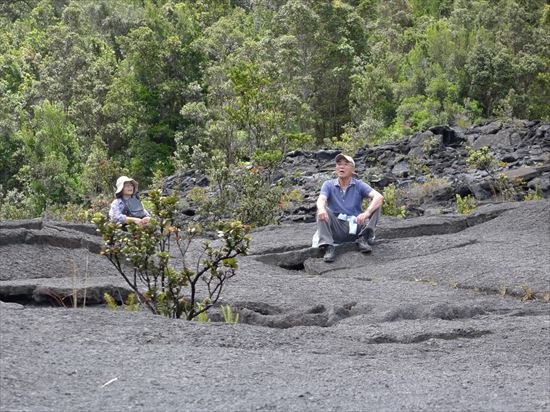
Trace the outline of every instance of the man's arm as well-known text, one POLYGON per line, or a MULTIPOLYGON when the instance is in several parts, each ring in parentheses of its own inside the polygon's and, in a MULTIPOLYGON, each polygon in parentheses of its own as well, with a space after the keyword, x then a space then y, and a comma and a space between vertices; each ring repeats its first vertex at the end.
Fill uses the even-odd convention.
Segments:
POLYGON ((329 219, 327 210, 326 209, 327 200, 327 196, 321 194, 318 198, 316 205, 317 205, 317 215, 319 220, 323 221, 328 222, 329 219))
POLYGON ((367 209, 362 213, 357 216, 357 220, 358 224, 364 224, 365 221, 370 218, 375 211, 383 204, 384 198, 380 193, 373 189, 368 196, 371 200, 367 209))

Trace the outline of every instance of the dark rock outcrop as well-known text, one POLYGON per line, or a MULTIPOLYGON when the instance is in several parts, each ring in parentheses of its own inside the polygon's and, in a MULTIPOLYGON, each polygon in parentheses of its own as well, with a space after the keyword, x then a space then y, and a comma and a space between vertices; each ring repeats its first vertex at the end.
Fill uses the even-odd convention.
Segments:
MULTIPOLYGON (((426 210, 447 213, 453 211, 455 203, 455 193, 464 196, 471 194, 480 202, 491 202, 493 195, 490 178, 485 172, 473 170, 466 165, 467 154, 466 145, 478 149, 486 145, 500 164, 497 173, 502 172, 514 182, 514 194, 507 194, 509 200, 522 200, 528 191, 540 190, 545 198, 550 196, 550 124, 538 121, 516 121, 506 122, 494 121, 464 129, 456 127, 436 126, 395 143, 361 148, 355 155, 357 176, 381 191, 390 184, 395 183, 402 191, 409 215, 422 215, 426 210)), ((286 155, 279 174, 290 176, 291 186, 304 192, 303 199, 286 212, 282 221, 309 222, 314 221, 316 201, 322 182, 333 175, 333 160, 339 150, 322 150, 315 152, 296 150, 286 155)), ((165 186, 166 193, 176 192, 184 197, 195 185, 206 186, 207 180, 195 172, 189 171, 169 178, 165 186)), ((186 216, 201 219, 191 205, 185 212, 186 216)))

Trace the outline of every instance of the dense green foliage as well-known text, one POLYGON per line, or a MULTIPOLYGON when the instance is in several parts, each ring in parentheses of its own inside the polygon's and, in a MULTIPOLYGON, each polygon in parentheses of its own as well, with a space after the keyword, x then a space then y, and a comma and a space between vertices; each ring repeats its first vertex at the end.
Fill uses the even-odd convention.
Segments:
POLYGON ((99 195, 109 195, 117 175, 126 172, 145 186, 153 179, 189 165, 192 148, 198 145, 229 168, 275 150, 314 147, 327 143, 351 150, 362 145, 394 139, 438 123, 466 126, 477 120, 494 116, 549 119, 550 7, 542 0, 257 0, 16 0, 0 3, 0 218, 41 214, 49 205, 89 203, 99 195))

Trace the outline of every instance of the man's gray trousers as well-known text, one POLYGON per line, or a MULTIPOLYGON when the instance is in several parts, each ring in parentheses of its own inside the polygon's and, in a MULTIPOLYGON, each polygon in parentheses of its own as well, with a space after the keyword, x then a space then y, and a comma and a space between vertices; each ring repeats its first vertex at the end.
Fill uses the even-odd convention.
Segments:
POLYGON ((366 225, 357 225, 356 233, 354 234, 350 233, 350 221, 339 219, 337 215, 327 208, 327 212, 329 217, 328 222, 317 219, 317 232, 313 242, 313 246, 331 245, 349 242, 354 242, 362 236, 367 236, 368 232, 372 229, 372 236, 374 236, 374 231, 381 212, 379 208, 372 214, 366 225), (318 242, 316 238, 318 234, 318 242))

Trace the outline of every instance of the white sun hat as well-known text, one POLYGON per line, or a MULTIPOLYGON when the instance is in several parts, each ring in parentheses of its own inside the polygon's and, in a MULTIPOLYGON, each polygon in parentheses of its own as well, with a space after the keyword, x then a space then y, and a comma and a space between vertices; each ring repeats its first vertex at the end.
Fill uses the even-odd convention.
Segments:
POLYGON ((116 190, 115 195, 118 195, 122 190, 126 182, 131 182, 134 186, 134 194, 136 194, 138 190, 138 185, 137 181, 133 179, 126 176, 121 176, 117 179, 116 186, 116 190))
POLYGON ((352 157, 341 153, 336 156, 335 160, 336 164, 339 160, 345 160, 353 166, 355 167, 355 163, 352 157))

